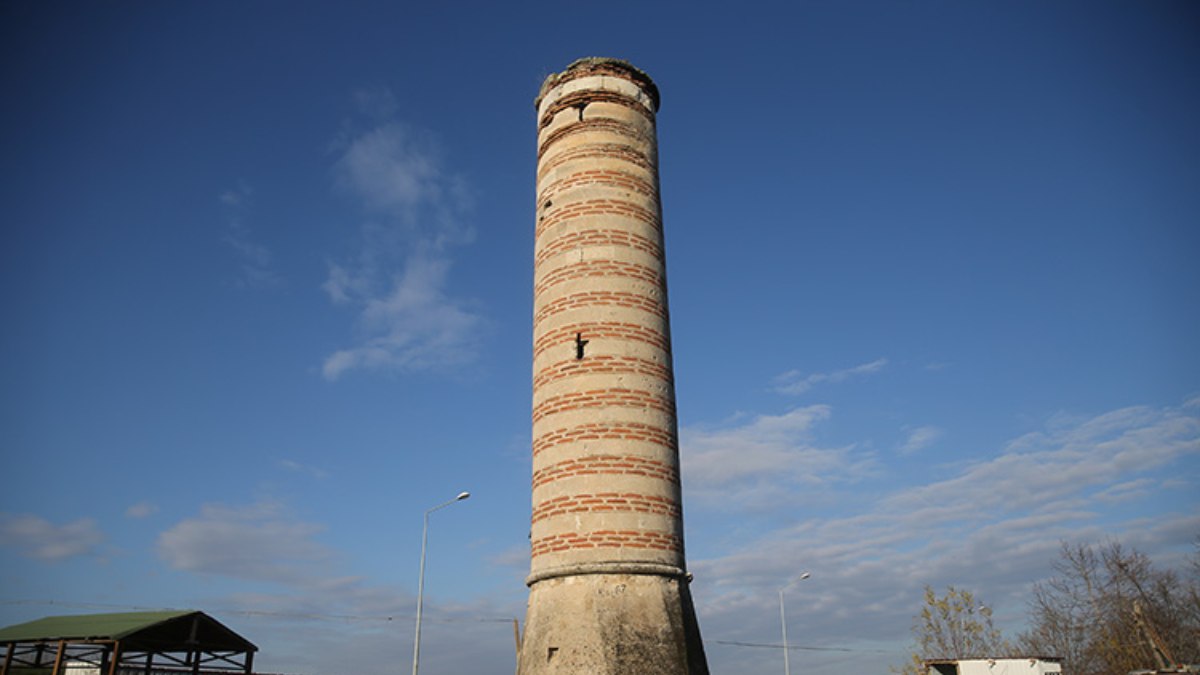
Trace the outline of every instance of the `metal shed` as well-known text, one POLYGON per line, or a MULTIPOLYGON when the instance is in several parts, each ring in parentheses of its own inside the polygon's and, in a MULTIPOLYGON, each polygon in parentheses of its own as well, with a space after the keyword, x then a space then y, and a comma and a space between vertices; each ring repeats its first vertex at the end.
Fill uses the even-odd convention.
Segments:
POLYGON ((94 614, 48 617, 0 629, 0 647, 5 650, 0 675, 129 675, 188 674, 195 675, 251 673, 256 646, 219 622, 199 610, 94 614))
POLYGON ((928 675, 1044 675, 1061 673, 1061 659, 1054 657, 1023 657, 1001 658, 946 659, 933 659, 923 661, 928 675))

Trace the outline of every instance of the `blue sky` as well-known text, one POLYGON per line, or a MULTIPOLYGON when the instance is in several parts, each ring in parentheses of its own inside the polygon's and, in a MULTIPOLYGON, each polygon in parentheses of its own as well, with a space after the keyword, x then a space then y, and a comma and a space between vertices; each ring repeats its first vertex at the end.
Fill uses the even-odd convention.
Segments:
POLYGON ((17 0, 0 6, 2 299, 8 318, 0 335, 0 440, 6 489, 0 499, 0 625, 53 614, 152 607, 203 608, 259 644, 262 670, 315 675, 392 672, 410 653, 422 511, 468 489, 474 497, 432 516, 422 672, 511 673, 513 616, 523 619, 528 558, 534 98, 543 77, 583 55, 624 57, 651 74, 663 92, 658 134, 680 419, 688 556, 712 670, 732 675, 778 670, 782 652, 729 643, 778 644, 778 589, 787 587, 789 630, 794 665, 810 673, 881 672, 902 661, 923 585, 968 587, 993 607, 1001 629, 1019 631, 1031 584, 1049 574, 1060 543, 1118 538, 1176 566, 1200 533, 1200 126, 1200 10, 1193 2, 1135 2, 467 3, 66 3, 17 0))

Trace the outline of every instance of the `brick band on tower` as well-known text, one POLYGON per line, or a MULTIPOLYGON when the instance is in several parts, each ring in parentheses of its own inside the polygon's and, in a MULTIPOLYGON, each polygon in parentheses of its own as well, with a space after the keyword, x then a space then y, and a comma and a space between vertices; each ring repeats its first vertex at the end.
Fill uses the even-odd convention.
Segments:
POLYGON ((663 674, 694 675, 708 672, 690 597, 684 554, 677 429, 657 161, 656 116, 659 105, 658 88, 644 72, 621 60, 589 57, 546 79, 537 100, 538 152, 534 297, 533 460, 530 597, 518 673, 663 674))

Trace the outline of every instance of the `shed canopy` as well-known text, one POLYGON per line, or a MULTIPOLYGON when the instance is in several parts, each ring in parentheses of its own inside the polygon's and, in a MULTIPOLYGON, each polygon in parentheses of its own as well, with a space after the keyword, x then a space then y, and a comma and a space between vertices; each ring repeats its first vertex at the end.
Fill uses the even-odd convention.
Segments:
POLYGON ((53 616, 0 629, 0 645, 6 649, 0 675, 50 668, 50 672, 62 672, 68 662, 89 664, 105 674, 147 669, 200 673, 217 672, 250 672, 255 645, 202 611, 185 610, 53 616))

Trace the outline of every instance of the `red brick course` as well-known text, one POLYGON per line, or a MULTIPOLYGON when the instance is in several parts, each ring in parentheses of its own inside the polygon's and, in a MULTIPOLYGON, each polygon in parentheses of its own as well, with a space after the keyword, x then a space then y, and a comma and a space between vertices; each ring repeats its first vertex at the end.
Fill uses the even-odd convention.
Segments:
POLYGON ((654 166, 649 156, 625 143, 582 143, 577 145, 569 147, 550 156, 543 157, 538 168, 537 179, 540 183, 544 176, 561 164, 573 161, 580 161, 582 165, 588 165, 588 160, 601 159, 621 161, 638 167, 643 170, 654 171, 654 166))
POLYGON ((568 281, 593 277, 608 278, 621 278, 645 282, 665 291, 665 282, 663 271, 659 268, 629 262, 600 259, 592 259, 568 264, 551 269, 534 288, 535 298, 554 285, 568 281))
POLYGON ((574 108, 580 116, 586 117, 586 106, 591 103, 596 102, 614 103, 639 112, 650 121, 654 122, 654 115, 647 107, 636 99, 618 92, 603 90, 582 90, 569 94, 565 94, 548 106, 539 121, 539 130, 544 128, 553 122, 554 115, 569 108, 574 108))
POLYGON ((575 351, 574 341, 577 333, 582 333, 584 338, 590 340, 594 338, 623 340, 644 343, 670 353, 670 342, 668 336, 649 326, 626 322, 597 322, 591 323, 578 322, 564 325, 557 328, 539 333, 535 331, 534 354, 535 359, 548 348, 559 346, 568 349, 573 358, 575 351))
POLYGON ((664 497, 631 493, 606 492, 591 494, 587 493, 557 497, 540 502, 533 510, 532 522, 535 523, 543 519, 563 515, 585 513, 617 512, 662 515, 677 519, 682 515, 677 501, 664 497))
POLYGON ((569 203, 561 207, 551 207, 548 214, 544 212, 537 225, 535 235, 539 238, 554 227, 582 217, 601 216, 619 217, 639 222, 652 228, 656 231, 661 231, 661 223, 658 213, 628 201, 600 198, 569 203))
POLYGON ((640 311, 666 319, 668 315, 666 305, 659 299, 636 293, 626 292, 594 291, 585 291, 562 296, 538 308, 534 316, 535 331, 538 324, 547 319, 561 313, 576 309, 602 307, 618 307, 640 311))
POLYGON ((539 265, 549 258, 557 254, 589 247, 625 247, 643 252, 660 261, 664 260, 662 245, 649 238, 623 230, 594 228, 585 230, 572 230, 545 241, 541 241, 535 257, 535 266, 539 265))
POLYGON ((678 467, 673 464, 635 455, 623 455, 601 454, 568 459, 537 469, 533 472, 532 485, 534 489, 549 483, 576 476, 615 475, 634 475, 657 479, 678 485, 679 481, 678 467))
POLYGON ((539 144, 537 156, 539 161, 550 147, 565 137, 577 134, 601 132, 629 139, 631 145, 640 146, 653 144, 653 128, 647 133, 634 124, 609 118, 593 118, 576 122, 560 128, 546 134, 539 144))
POLYGON ((679 537, 671 534, 648 530, 600 530, 595 532, 569 533, 547 536, 532 540, 532 557, 536 558, 541 555, 576 549, 614 548, 619 549, 648 549, 677 552, 682 551, 682 543, 679 537))
POLYGON ((650 360, 636 357, 597 355, 581 360, 573 358, 550 365, 540 370, 532 380, 535 391, 545 385, 571 376, 601 374, 640 375, 656 378, 668 385, 673 383, 672 374, 670 368, 660 363, 650 360))
POLYGON ((657 194, 654 185, 640 176, 626 172, 609 169, 588 169, 573 173, 544 187, 538 198, 537 204, 546 209, 546 200, 552 201, 555 197, 574 188, 590 186, 604 186, 634 192, 649 197, 653 197, 657 194))
POLYGON ((543 451, 556 446, 587 441, 611 440, 616 441, 636 441, 658 445, 673 451, 677 451, 677 441, 672 429, 664 429, 658 426, 634 422, 606 422, 579 425, 568 428, 557 429, 543 433, 533 439, 532 450, 534 457, 543 451))
POLYGON ((649 409, 675 416, 674 406, 661 394, 624 388, 609 388, 567 393, 547 398, 534 407, 531 420, 535 423, 545 416, 575 410, 599 408, 627 408, 643 410, 649 409))

